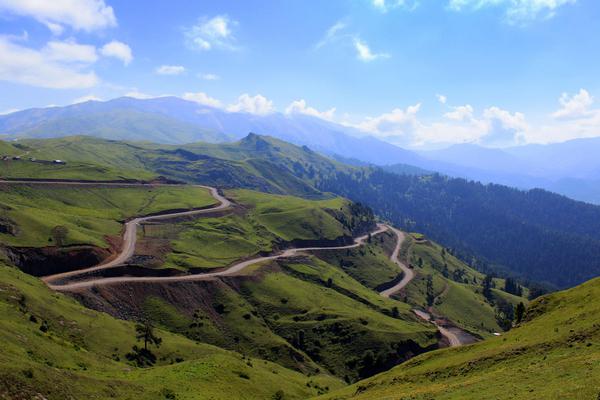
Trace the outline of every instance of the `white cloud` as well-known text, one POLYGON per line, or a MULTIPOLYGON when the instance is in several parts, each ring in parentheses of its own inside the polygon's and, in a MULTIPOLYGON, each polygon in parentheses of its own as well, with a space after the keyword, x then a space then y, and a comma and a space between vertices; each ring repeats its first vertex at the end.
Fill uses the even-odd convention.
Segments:
POLYGON ((405 109, 397 108, 388 113, 385 113, 375 117, 368 117, 357 124, 350 124, 356 128, 383 138, 386 138, 390 141, 399 145, 406 145, 412 143, 419 128, 420 123, 417 116, 422 104, 418 103, 405 109))
POLYGON ((438 102, 445 105, 447 102, 447 97, 445 95, 437 94, 436 93, 436 97, 438 101, 438 102))
POLYGON ((445 113, 444 117, 451 120, 460 121, 469 120, 473 118, 473 114, 474 110, 471 105, 467 104, 468 105, 461 106, 451 107, 452 111, 445 113))
POLYGON ((538 127, 529 134, 528 140, 532 142, 543 143, 555 142, 569 140, 578 138, 597 137, 600 135, 600 108, 594 108, 594 98, 586 89, 580 89, 579 92, 571 96, 564 92, 558 100, 561 105, 560 109, 550 114, 551 120, 545 121, 538 127))
POLYGON ((209 81, 213 81, 220 80, 220 76, 216 74, 208 73, 199 73, 197 76, 201 79, 209 81))
POLYGON ((129 97, 137 99, 150 99, 158 97, 147 93, 143 92, 140 91, 134 88, 123 95, 126 97, 129 97))
POLYGON ((85 45, 79 44, 73 41, 49 41, 46 45, 42 51, 43 51, 48 60, 64 62, 73 62, 88 63, 88 64, 96 62, 98 58, 95 47, 91 45, 85 45))
POLYGON ((84 103, 84 102, 93 101, 102 101, 102 99, 92 94, 90 94, 74 99, 72 102, 72 104, 84 103))
POLYGON ((162 75, 179 75, 185 72, 186 70, 184 66, 176 65, 164 65, 157 67, 155 70, 156 73, 162 75))
POLYGON ((265 115, 274 112, 274 109, 272 101, 259 94, 254 96, 250 96, 249 94, 243 94, 237 98, 237 102, 230 105, 226 108, 227 111, 234 112, 244 112, 252 114, 261 115, 265 115))
POLYGON ((451 107, 452 111, 443 114, 444 119, 431 122, 423 122, 417 117, 422 104, 418 103, 405 109, 399 108, 375 117, 367 117, 361 122, 353 124, 346 124, 372 134, 397 145, 404 146, 419 146, 437 144, 460 143, 466 142, 483 144, 489 146, 505 146, 523 142, 530 129, 522 113, 512 113, 497 107, 489 107, 476 117, 474 108, 470 105, 451 107))
POLYGON ((391 9, 398 8, 403 8, 409 10, 414 10, 420 4, 420 0, 371 0, 374 7, 383 12, 386 12, 391 9))
POLYGON ((584 117, 590 114, 590 108, 594 101, 594 98, 590 95, 588 91, 584 89, 580 89, 579 93, 570 96, 566 93, 562 94, 559 100, 562 108, 552 113, 552 117, 558 119, 565 118, 563 119, 584 117))
POLYGON ((99 81, 95 73, 88 69, 88 64, 92 61, 94 52, 89 47, 68 42, 50 42, 48 46, 40 50, 24 47, 13 42, 7 37, 0 36, 0 80, 40 87, 60 89, 87 88, 95 86, 99 81))
POLYGON ((133 59, 131 48, 125 43, 113 40, 103 46, 100 50, 101 54, 106 57, 112 57, 120 60, 125 64, 123 65, 128 65, 133 59))
POLYGON ((0 115, 7 115, 16 112, 20 111, 20 109, 13 108, 5 110, 1 111, 0 110, 0 115))
POLYGON ((336 108, 334 107, 326 111, 320 111, 312 107, 307 106, 305 99, 301 99, 292 102, 285 110, 285 113, 289 115, 296 114, 301 114, 308 115, 323 119, 329 121, 333 121, 334 115, 336 108))
POLYGON ((357 53, 357 58, 364 62, 370 62, 375 60, 379 58, 388 58, 391 56, 386 53, 373 53, 367 44, 367 43, 358 38, 354 38, 354 46, 357 53))
POLYGON ((315 44, 314 48, 319 49, 335 40, 338 36, 339 33, 347 27, 346 23, 342 21, 338 21, 334 24, 328 28, 324 36, 315 44))
POLYGON ((192 47, 201 50, 210 50, 216 48, 230 50, 235 50, 236 46, 234 45, 235 39, 233 32, 233 28, 237 25, 236 21, 232 20, 226 15, 221 15, 211 18, 203 17, 199 19, 197 24, 193 26, 186 31, 186 37, 192 47))
POLYGON ((525 22, 533 20, 537 18, 552 18, 560 7, 571 4, 575 4, 577 0, 450 0, 448 4, 450 9, 456 11, 461 11, 466 9, 475 10, 491 6, 496 6, 505 8, 505 16, 508 22, 512 23, 525 22))
POLYGON ((220 108, 223 104, 217 99, 213 98, 202 92, 185 92, 182 97, 187 100, 196 102, 202 105, 208 106, 216 108, 220 108))
POLYGON ((6 11, 16 15, 30 17, 44 24, 55 34, 61 34, 63 30, 63 26, 69 26, 77 30, 81 30, 89 32, 109 27, 116 26, 117 22, 112 7, 106 5, 104 0, 0 0, 0 11, 6 11))

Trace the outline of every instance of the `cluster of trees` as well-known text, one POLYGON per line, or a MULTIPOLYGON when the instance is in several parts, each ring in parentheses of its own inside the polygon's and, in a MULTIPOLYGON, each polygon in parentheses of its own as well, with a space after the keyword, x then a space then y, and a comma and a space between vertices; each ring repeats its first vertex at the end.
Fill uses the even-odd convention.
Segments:
POLYGON ((515 295, 518 296, 522 296, 523 292, 522 288, 515 279, 508 277, 510 278, 506 278, 505 283, 504 291, 515 295))
POLYGON ((453 254, 479 269, 506 270, 538 282, 546 282, 559 288, 575 285, 600 274, 600 207, 579 202, 541 190, 522 191, 495 184, 486 185, 461 179, 454 179, 438 175, 420 176, 398 175, 374 168, 367 171, 351 172, 340 171, 323 177, 317 184, 320 190, 335 193, 370 206, 376 213, 405 229, 421 232, 448 248, 452 248, 453 254))

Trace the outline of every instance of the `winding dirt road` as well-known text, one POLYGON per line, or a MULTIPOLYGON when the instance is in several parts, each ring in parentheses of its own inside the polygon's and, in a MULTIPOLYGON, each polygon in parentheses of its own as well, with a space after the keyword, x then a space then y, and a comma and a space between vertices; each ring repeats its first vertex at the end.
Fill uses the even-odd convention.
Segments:
MULTIPOLYGON (((232 276, 252 265, 267 261, 283 258, 289 258, 301 252, 321 250, 338 250, 354 248, 363 245, 368 239, 369 235, 373 236, 391 230, 397 237, 396 245, 392 254, 389 259, 398 265, 404 274, 400 282, 380 293, 381 296, 388 298, 401 290, 415 277, 415 272, 399 260, 399 254, 402 244, 406 238, 405 233, 388 225, 378 224, 376 230, 366 235, 354 239, 354 243, 350 245, 326 247, 313 247, 288 249, 276 255, 259 257, 237 263, 226 269, 214 272, 179 276, 157 277, 127 277, 93 278, 89 280, 60 284, 54 284, 54 282, 80 275, 121 266, 133 256, 137 240, 137 229, 141 223, 164 220, 180 217, 206 214, 228 209, 233 205, 229 200, 220 194, 216 188, 202 185, 180 185, 158 184, 61 181, 27 180, 16 180, 6 181, 0 179, 1 184, 77 185, 122 187, 141 186, 145 187, 160 186, 183 186, 203 188, 209 190, 214 199, 219 203, 215 207, 134 218, 126 223, 121 252, 113 259, 93 267, 47 276, 42 278, 49 288, 58 291, 78 291, 97 286, 121 283, 138 282, 173 282, 209 280, 217 277, 232 276)), ((434 324, 445 338, 446 337, 451 347, 463 345, 458 335, 440 324, 428 313, 414 309, 414 313, 424 320, 434 324)))
POLYGON ((390 260, 398 265, 403 272, 403 278, 395 285, 387 289, 380 292, 381 296, 388 298, 402 289, 413 279, 415 275, 414 271, 404 264, 399 258, 399 254, 401 247, 403 243, 406 238, 405 233, 393 227, 389 227, 391 231, 395 233, 397 240, 396 245, 392 254, 390 257, 390 260))
MULTIPOLYGON (((414 279, 416 273, 399 259, 399 254, 402 244, 406 238, 406 234, 399 230, 390 226, 389 229, 396 234, 397 238, 396 245, 392 254, 389 259, 398 265, 404 274, 403 279, 395 285, 379 293, 382 296, 388 298, 401 290, 414 279)), ((442 336, 446 338, 449 343, 450 347, 461 346, 463 343, 460 337, 456 333, 437 322, 437 320, 431 318, 431 314, 417 309, 413 309, 413 312, 420 318, 435 325, 442 336)))
MULTIPOLYGON (((216 188, 200 185, 185 185, 191 187, 195 187, 207 189, 218 203, 217 205, 209 208, 170 213, 144 217, 138 217, 128 221, 125 225, 122 248, 115 258, 92 267, 46 276, 41 279, 52 289, 58 291, 75 291, 101 285, 132 282, 172 282, 208 280, 216 277, 229 276, 233 275, 252 265, 266 261, 290 257, 304 251, 323 250, 335 250, 348 249, 360 246, 368 239, 368 234, 355 239, 353 244, 344 246, 296 248, 286 250, 278 254, 250 259, 236 264, 226 269, 214 272, 179 276, 159 277, 127 277, 94 278, 87 280, 69 283, 55 283, 66 279, 81 275, 122 266, 134 255, 137 238, 137 228, 143 223, 147 222, 165 220, 179 217, 190 216, 212 213, 230 208, 232 204, 229 200, 220 194, 216 188)), ((51 185, 78 185, 124 187, 139 186, 147 187, 156 186, 185 186, 183 185, 123 183, 31 180, 14 180, 8 181, 0 180, 0 184, 28 184, 51 185)), ((369 234, 376 235, 391 229, 388 225, 378 224, 376 230, 369 234)))
MULTIPOLYGON (((367 240, 369 235, 365 235, 355 239, 353 244, 344 246, 326 247, 318 247, 298 248, 288 249, 276 255, 259 257, 244 261, 236 264, 226 269, 220 271, 205 273, 178 276, 158 277, 120 277, 98 278, 77 282, 56 285, 48 283, 48 278, 53 281, 56 279, 57 275, 46 277, 46 282, 51 289, 59 291, 76 291, 86 289, 91 287, 105 285, 121 283, 142 282, 150 283, 153 282, 176 282, 209 280, 218 277, 231 276, 236 274, 248 267, 263 262, 283 258, 289 258, 301 252, 319 250, 337 250, 348 249, 360 246, 367 240)), ((105 269, 107 266, 98 266, 85 270, 73 271, 69 276, 96 270, 105 269)), ((385 225, 379 224, 376 230, 370 233, 373 236, 385 232, 390 228, 385 225)))
POLYGON ((123 243, 121 251, 115 258, 111 260, 93 267, 47 276, 41 279, 51 287, 56 290, 64 286, 58 285, 52 285, 51 282, 91 272, 113 268, 122 265, 133 256, 137 240, 137 229, 139 225, 145 222, 165 220, 179 217, 199 215, 227 209, 231 207, 231 202, 226 198, 218 193, 216 188, 200 185, 195 185, 192 187, 203 188, 209 190, 214 199, 218 201, 218 205, 208 208, 156 215, 155 216, 141 217, 136 218, 129 221, 125 224, 125 231, 123 235, 123 243))
POLYGON ((422 310, 414 309, 413 312, 420 318, 435 325, 438 329, 441 334, 448 340, 450 347, 455 347, 460 346, 464 344, 460 337, 456 333, 442 325, 432 318, 431 314, 422 310))

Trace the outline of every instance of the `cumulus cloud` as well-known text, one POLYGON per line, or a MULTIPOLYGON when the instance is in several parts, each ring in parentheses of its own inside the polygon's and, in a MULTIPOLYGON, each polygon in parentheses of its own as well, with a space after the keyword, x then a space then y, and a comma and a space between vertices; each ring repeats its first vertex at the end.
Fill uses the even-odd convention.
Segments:
POLYGON ((422 105, 418 103, 404 109, 398 108, 375 117, 367 117, 363 121, 351 126, 372 134, 397 145, 404 146, 418 146, 436 144, 469 142, 495 147, 516 144, 523 141, 530 128, 523 114, 518 112, 512 113, 497 107, 486 108, 482 113, 476 115, 475 109, 470 105, 466 105, 451 107, 451 111, 444 114, 443 119, 432 122, 423 122, 418 116, 422 105))
POLYGON ((0 37, 0 80, 40 87, 60 89, 87 88, 97 85, 99 80, 94 71, 89 70, 89 64, 96 60, 95 49, 91 46, 80 45, 73 42, 51 42, 45 47, 40 50, 25 47, 15 43, 8 37, 0 37))
POLYGON ((563 93, 560 98, 559 101, 562 107, 558 110, 552 113, 552 117, 559 119, 578 118, 588 116, 590 115, 590 109, 595 99, 590 95, 588 91, 584 89, 580 89, 578 93, 571 96, 567 93, 563 93))
POLYGON ((243 94, 239 96, 236 102, 228 106, 227 106, 226 110, 232 112, 242 112, 259 115, 265 115, 274 112, 273 102, 260 94, 253 96, 248 95, 250 94, 243 94))
POLYGON ((219 100, 211 97, 205 93, 201 92, 185 92, 182 97, 187 100, 195 102, 199 104, 216 108, 221 108, 222 104, 219 100))
POLYGON ((415 141, 415 137, 420 129, 421 124, 418 119, 417 116, 422 104, 418 103, 405 109, 399 108, 394 108, 391 112, 382 114, 374 117, 367 117, 361 122, 353 124, 346 124, 358 129, 378 136, 398 145, 407 145, 411 144, 415 141))
POLYGON ((106 57, 112 57, 120 60, 125 64, 123 65, 128 65, 133 59, 131 48, 125 43, 114 40, 103 46, 100 50, 101 54, 106 57))
POLYGON ((307 106, 306 101, 303 99, 293 101, 285 110, 285 113, 289 115, 297 114, 301 114, 313 116, 319 118, 330 121, 334 120, 334 116, 336 109, 335 107, 325 111, 320 111, 312 107, 307 106))
POLYGON ((69 26, 74 29, 89 32, 109 27, 116 26, 117 22, 112 7, 106 5, 103 0, 0 0, 0 11, 5 11, 16 15, 34 18, 41 23, 45 24, 54 34, 61 34, 65 26, 69 26))
POLYGON ((451 120, 461 121, 468 120, 472 119, 474 110, 472 106, 468 104, 461 106, 451 107, 452 111, 445 113, 443 116, 451 120))
POLYGON ((436 97, 438 101, 438 102, 445 105, 447 102, 447 97, 445 95, 437 94, 436 93, 436 97))
POLYGON ((388 58, 391 56, 386 53, 373 53, 367 43, 358 38, 354 38, 354 45, 356 53, 358 59, 364 62, 370 62, 380 58, 388 58))
POLYGON ((202 17, 198 20, 197 24, 186 30, 185 34, 190 45, 194 48, 205 51, 216 48, 221 49, 232 50, 236 50, 235 39, 233 32, 234 27, 237 26, 237 21, 232 20, 226 15, 220 15, 212 18, 202 17))
POLYGON ((537 18, 551 18, 555 16, 556 12, 560 7, 571 4, 575 4, 577 0, 450 0, 448 4, 449 8, 454 11, 471 10, 477 10, 485 7, 496 6, 505 8, 505 16, 508 22, 515 23, 531 21, 537 18))
POLYGON ((185 72, 186 70, 184 66, 176 65, 161 65, 155 69, 155 73, 159 74, 160 75, 179 75, 185 72))

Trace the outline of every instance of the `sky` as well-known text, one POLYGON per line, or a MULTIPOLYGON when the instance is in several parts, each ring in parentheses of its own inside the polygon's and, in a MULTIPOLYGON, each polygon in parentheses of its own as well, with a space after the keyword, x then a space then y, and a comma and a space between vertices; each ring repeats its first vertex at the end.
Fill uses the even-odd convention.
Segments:
POLYGON ((66 0, 0 0, 0 113, 36 107, 70 104, 92 99, 106 100, 124 95, 142 97, 174 95, 233 112, 307 114, 355 128, 401 146, 413 148, 434 148, 456 143, 475 143, 493 148, 530 143, 547 143, 600 135, 600 69, 600 2, 596 0, 370 0, 202 1, 66 0))

